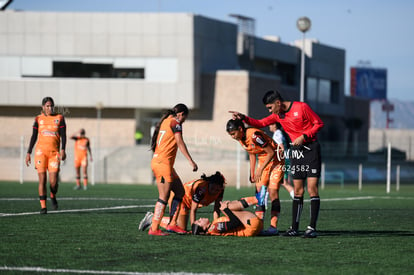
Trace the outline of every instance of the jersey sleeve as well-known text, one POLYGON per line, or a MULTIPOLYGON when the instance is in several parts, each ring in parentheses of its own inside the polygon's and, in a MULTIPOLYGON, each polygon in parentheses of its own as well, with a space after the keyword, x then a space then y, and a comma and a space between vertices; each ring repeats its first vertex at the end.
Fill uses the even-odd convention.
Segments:
POLYGON ((224 221, 217 224, 217 230, 221 233, 236 229, 237 228, 243 225, 243 224, 240 220, 229 208, 225 208, 223 211, 229 219, 229 220, 224 222, 224 221))
POLYGON ((204 198, 205 194, 205 188, 199 187, 197 187, 194 194, 193 193, 192 199, 194 202, 199 203, 200 203, 203 198, 204 198))
POLYGON ((174 134, 177 133, 182 133, 182 127, 181 122, 180 124, 177 120, 173 119, 172 121, 171 119, 171 123, 170 126, 172 130, 172 131, 174 134))
POLYGON ((268 145, 268 141, 264 138, 263 134, 257 131, 253 133, 252 138, 253 143, 258 146, 262 148, 264 148, 268 145))
POLYGON ((272 124, 278 122, 278 116, 274 114, 269 115, 269 116, 259 120, 246 116, 244 120, 247 124, 252 126, 256 128, 263 128, 272 124))
POLYGON ((309 106, 308 104, 303 104, 303 115, 309 120, 312 125, 313 126, 303 132, 307 137, 308 141, 310 139, 314 139, 316 135, 324 125, 323 121, 320 118, 309 106))

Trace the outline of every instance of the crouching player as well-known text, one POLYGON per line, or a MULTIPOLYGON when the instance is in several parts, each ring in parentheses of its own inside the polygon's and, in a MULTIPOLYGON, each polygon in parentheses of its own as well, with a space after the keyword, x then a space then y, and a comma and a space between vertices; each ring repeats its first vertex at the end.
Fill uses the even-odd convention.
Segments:
MULTIPOLYGON (((196 215, 198 208, 207 206, 214 202, 214 209, 213 214, 214 220, 220 216, 220 204, 223 198, 225 186, 225 178, 218 170, 216 173, 207 177, 204 173, 200 178, 188 182, 184 184, 185 194, 175 214, 178 215, 177 219, 177 225, 182 229, 187 230, 188 219, 190 219, 190 224, 194 223, 196 219, 196 215)), ((151 223, 153 213, 149 211, 141 222, 140 221, 139 229, 144 231, 151 223)), ((161 220, 160 227, 166 229, 170 220, 170 216, 164 216, 161 220)), ((171 208, 171 198, 169 204, 171 208)), ((170 198, 174 197, 172 194, 170 198)), ((176 219, 175 215, 173 219, 176 219)))
POLYGON ((259 129, 253 128, 246 128, 241 120, 237 119, 232 119, 227 122, 226 130, 231 137, 239 142, 243 148, 248 152, 250 163, 250 181, 256 184, 256 195, 258 198, 258 204, 256 207, 256 214, 259 218, 264 219, 266 209, 265 204, 267 200, 265 196, 267 190, 271 201, 270 226, 266 231, 266 235, 278 235, 277 225, 281 209, 279 195, 279 191, 283 176, 284 159, 280 156, 281 152, 274 140, 259 129), (256 158, 259 160, 256 166, 256 158))
POLYGON ((221 203, 220 211, 225 215, 210 222, 208 218, 200 218, 192 224, 192 233, 195 235, 210 235, 227 236, 250 237, 259 235, 263 228, 263 220, 251 212, 243 210, 246 208, 259 202, 256 197, 248 197, 233 201, 225 201, 221 203))

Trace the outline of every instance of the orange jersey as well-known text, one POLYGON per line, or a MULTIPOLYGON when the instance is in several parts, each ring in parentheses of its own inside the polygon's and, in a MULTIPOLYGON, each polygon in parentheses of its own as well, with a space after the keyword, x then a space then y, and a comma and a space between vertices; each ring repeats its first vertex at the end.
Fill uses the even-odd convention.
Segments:
POLYGON ((160 128, 157 138, 157 142, 155 150, 153 157, 153 161, 157 163, 166 163, 172 165, 174 164, 178 147, 175 138, 174 133, 182 133, 182 126, 180 122, 174 117, 171 115, 162 121, 160 128))
POLYGON ((75 137, 75 148, 74 146, 75 154, 75 158, 83 158, 87 157, 89 145, 89 139, 85 137, 75 137))
POLYGON ((207 206, 214 202, 219 198, 223 198, 223 191, 213 196, 209 192, 209 188, 208 181, 201 179, 188 182, 184 184, 185 194, 182 200, 182 204, 189 209, 191 208, 192 200, 199 204, 199 207, 207 206))
POLYGON ((274 140, 262 131, 258 129, 254 128, 249 128, 247 129, 246 130, 246 136, 245 140, 241 140, 239 141, 242 146, 248 153, 257 155, 259 160, 260 161, 266 157, 267 155, 263 148, 264 148, 268 145, 270 145, 276 152, 277 148, 277 144, 273 141, 274 140))
POLYGON ((34 128, 38 127, 38 136, 36 149, 43 151, 59 151, 60 147, 60 137, 59 130, 61 127, 65 127, 65 122, 63 116, 59 114, 47 116, 46 117, 43 113, 35 118, 35 122, 33 126, 34 128))
POLYGON ((226 222, 230 220, 230 218, 226 216, 222 216, 217 219, 214 220, 209 228, 207 233, 210 235, 226 236, 249 237, 258 235, 263 228, 263 220, 259 219, 258 217, 252 218, 247 221, 247 224, 244 224, 238 228, 223 232, 220 229, 221 225, 220 224, 224 222, 226 222))
POLYGON ((71 138, 75 140, 75 145, 74 150, 75 148, 74 166, 77 168, 78 167, 86 167, 88 164, 88 157, 87 159, 88 153, 89 143, 89 139, 85 137, 73 137, 71 138))

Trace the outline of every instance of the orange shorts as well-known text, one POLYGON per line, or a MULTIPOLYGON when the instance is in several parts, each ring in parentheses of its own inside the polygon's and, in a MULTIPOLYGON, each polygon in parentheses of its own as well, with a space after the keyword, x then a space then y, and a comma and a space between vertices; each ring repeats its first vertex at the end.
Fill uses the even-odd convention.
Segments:
POLYGON ((88 160, 87 156, 82 156, 80 157, 75 157, 74 163, 74 167, 77 168, 82 166, 83 167, 87 167, 88 165, 88 160))
POLYGON ((60 155, 58 151, 47 151, 40 149, 36 149, 35 152, 35 168, 37 169, 38 173, 47 172, 45 171, 54 172, 59 172, 60 164, 60 155))
POLYGON ((151 166, 153 172, 156 180, 156 182, 173 182, 178 179, 179 179, 179 177, 172 165, 161 162, 155 159, 152 159, 151 166))
MULTIPOLYGON (((257 186, 262 186, 262 185, 266 186, 270 189, 279 189, 280 185, 282 182, 284 174, 283 169, 284 162, 283 161, 273 160, 266 166, 262 173, 261 179, 260 182, 256 183, 257 186)), ((261 165, 260 161, 259 160, 259 165, 261 165)))

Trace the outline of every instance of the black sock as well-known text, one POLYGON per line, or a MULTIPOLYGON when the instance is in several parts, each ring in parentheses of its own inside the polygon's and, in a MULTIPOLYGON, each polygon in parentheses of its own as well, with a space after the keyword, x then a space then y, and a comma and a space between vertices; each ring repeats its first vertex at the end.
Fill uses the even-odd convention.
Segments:
POLYGON ((182 200, 181 198, 176 198, 174 197, 171 204, 170 215, 170 219, 174 216, 179 207, 182 200))
POLYGON ((297 197, 295 196, 293 200, 292 207, 292 229, 298 231, 300 218, 303 207, 303 196, 301 197, 297 197))
POLYGON ((319 213, 320 205, 320 200, 319 196, 315 196, 310 198, 311 202, 310 209, 310 215, 311 213, 310 220, 310 226, 314 229, 316 229, 316 225, 319 213))

